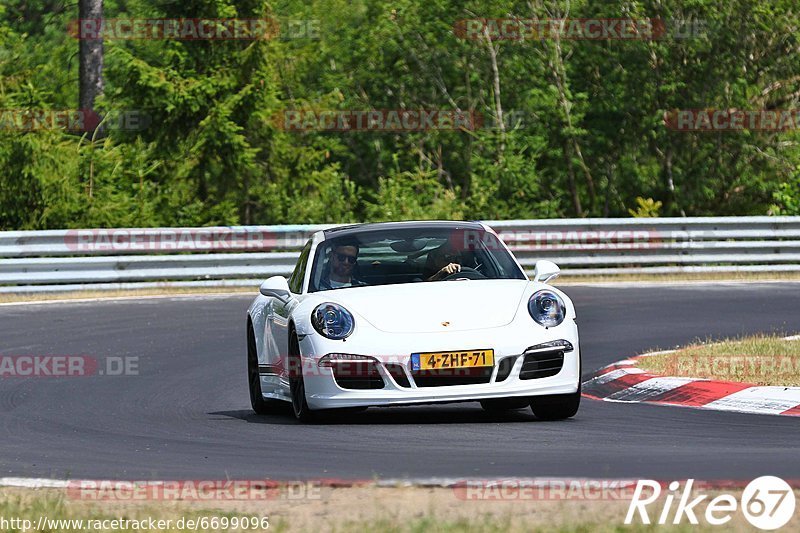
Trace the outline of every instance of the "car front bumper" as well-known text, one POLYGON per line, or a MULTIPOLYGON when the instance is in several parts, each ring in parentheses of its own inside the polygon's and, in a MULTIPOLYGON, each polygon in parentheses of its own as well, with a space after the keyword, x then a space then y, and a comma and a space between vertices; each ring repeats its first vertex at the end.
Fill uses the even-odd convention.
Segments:
POLYGON ((310 408, 317 409, 474 401, 486 399, 574 393, 578 389, 581 368, 577 326, 573 320, 569 319, 556 328, 534 330, 524 329, 511 325, 502 328, 468 331, 407 334, 382 333, 378 336, 362 336, 344 341, 334 341, 310 335, 301 340, 306 397, 310 408), (414 379, 420 374, 411 370, 411 353, 456 351, 476 349, 494 349, 495 363, 486 382, 449 385, 447 379, 439 379, 436 385, 427 385, 414 379), (344 388, 334 375, 333 368, 318 367, 319 359, 328 353, 343 353, 373 357, 373 366, 383 383, 381 388, 344 388), (545 359, 559 352, 562 358, 559 367, 543 373, 544 377, 530 377, 531 362, 545 359), (564 341, 571 346, 571 351, 561 346, 529 350, 547 343, 558 343, 564 341), (406 381, 397 378, 398 368, 402 368, 406 381), (524 366, 527 370, 522 373, 530 379, 520 378, 524 366), (387 365, 394 365, 393 374, 387 365))

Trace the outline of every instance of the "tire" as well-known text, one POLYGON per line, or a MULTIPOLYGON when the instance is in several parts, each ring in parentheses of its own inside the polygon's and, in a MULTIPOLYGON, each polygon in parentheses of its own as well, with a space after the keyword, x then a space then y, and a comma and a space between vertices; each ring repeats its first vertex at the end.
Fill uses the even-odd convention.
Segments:
POLYGON ((254 412, 259 415, 265 415, 274 414, 280 411, 283 406, 281 400, 267 399, 263 397, 258 366, 257 351, 254 333, 251 324, 248 323, 247 344, 248 377, 249 391, 251 406, 254 412))
POLYGON ((306 399, 301 357, 299 346, 299 342, 293 331, 290 334, 289 353, 290 367, 290 391, 292 403, 292 409, 296 419, 301 422, 306 423, 312 423, 318 421, 319 418, 318 413, 310 409, 306 399))
POLYGON ((533 397, 530 404, 533 412, 536 417, 543 420, 561 420, 573 417, 577 412, 580 404, 581 394, 581 385, 579 382, 577 392, 570 394, 552 395, 533 397))
POLYGON ((526 397, 521 398, 504 398, 483 400, 479 402, 484 410, 491 412, 500 412, 527 408, 530 404, 531 399, 526 397))

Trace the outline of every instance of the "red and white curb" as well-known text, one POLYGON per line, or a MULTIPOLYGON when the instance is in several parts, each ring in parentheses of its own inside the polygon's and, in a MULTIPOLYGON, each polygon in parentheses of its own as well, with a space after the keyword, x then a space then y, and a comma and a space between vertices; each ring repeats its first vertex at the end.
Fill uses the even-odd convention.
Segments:
POLYGON ((800 387, 766 386, 755 386, 750 384, 697 378, 665 376, 649 373, 636 366, 641 358, 656 354, 634 357, 611 364, 597 371, 594 376, 582 384, 583 396, 604 401, 630 403, 648 403, 747 413, 795 416, 800 416, 800 387))

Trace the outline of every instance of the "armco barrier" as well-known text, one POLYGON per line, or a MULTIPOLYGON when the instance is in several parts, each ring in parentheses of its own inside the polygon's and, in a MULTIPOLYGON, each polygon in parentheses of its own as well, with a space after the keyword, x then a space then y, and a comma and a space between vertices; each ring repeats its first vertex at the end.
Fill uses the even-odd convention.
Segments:
MULTIPOLYGON (((175 286, 255 286, 266 277, 290 273, 300 249, 313 233, 330 225, 287 225, 283 226, 239 226, 231 227, 12 231, 0 232, 0 292, 26 292, 83 289, 112 289, 166 285, 175 286)), ((783 272, 800 271, 800 217, 706 217, 692 218, 515 220, 487 222, 511 248, 524 267, 530 271, 538 259, 548 259, 559 264, 565 276, 692 272, 783 272)))

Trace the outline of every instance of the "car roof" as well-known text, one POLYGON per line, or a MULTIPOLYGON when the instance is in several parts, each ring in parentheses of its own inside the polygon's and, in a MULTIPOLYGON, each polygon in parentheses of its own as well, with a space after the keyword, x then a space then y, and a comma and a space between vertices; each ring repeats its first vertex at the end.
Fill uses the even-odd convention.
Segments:
POLYGON ((423 229, 427 228, 484 230, 484 226, 480 222, 474 221, 449 221, 434 220, 430 221, 414 221, 388 222, 357 224, 340 226, 323 230, 324 238, 327 239, 346 237, 367 232, 403 229, 423 229))

